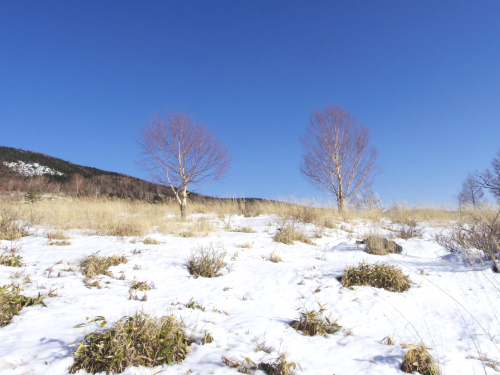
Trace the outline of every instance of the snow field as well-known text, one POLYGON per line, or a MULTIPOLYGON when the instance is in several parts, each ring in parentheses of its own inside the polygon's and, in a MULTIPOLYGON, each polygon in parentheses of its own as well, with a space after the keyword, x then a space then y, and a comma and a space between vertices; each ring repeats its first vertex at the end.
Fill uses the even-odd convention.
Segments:
MULTIPOLYGON (((355 233, 325 229, 324 236, 315 240, 316 246, 299 243, 285 245, 272 241, 275 229, 271 215, 249 218, 232 216, 232 228, 251 226, 257 233, 243 233, 220 230, 201 238, 185 238, 157 233, 148 234, 161 245, 145 245, 141 242, 131 243, 132 238, 84 236, 82 231, 69 231, 71 246, 48 246, 44 228, 34 228, 31 236, 20 240, 25 268, 0 266, 0 286, 20 282, 29 274, 31 282, 23 286, 25 295, 34 296, 56 288, 58 296, 44 299, 47 306, 26 307, 6 327, 0 328, 0 373, 5 374, 68 374, 68 369, 73 362, 71 345, 82 340, 86 332, 97 328, 93 325, 83 328, 72 328, 86 321, 86 317, 104 316, 110 325, 122 317, 140 310, 158 316, 173 314, 185 321, 187 334, 197 338, 184 362, 168 366, 129 368, 122 374, 237 374, 236 370, 222 365, 221 356, 242 359, 247 356, 257 363, 274 359, 286 350, 289 360, 300 364, 304 374, 352 375, 357 374, 403 374, 400 367, 407 349, 399 344, 425 343, 445 374, 494 374, 495 370, 478 360, 478 350, 489 357, 489 365, 499 360, 500 328, 496 312, 500 306, 496 287, 500 277, 485 266, 481 272, 473 272, 458 253, 449 254, 433 241, 434 228, 426 227, 422 239, 396 240, 403 248, 403 253, 380 256, 366 254, 355 242, 374 227, 372 223, 359 222, 350 227, 355 233), (356 264, 363 260, 373 263, 381 261, 400 266, 414 283, 409 291, 399 294, 368 287, 343 288, 338 280, 347 266, 356 264), (194 248, 211 245, 227 253, 227 265, 219 278, 193 278, 186 269, 186 260, 194 248), (302 335, 289 326, 303 308, 318 309, 318 303, 326 304, 327 312, 344 329, 327 337, 302 335), (114 276, 97 276, 102 288, 88 288, 83 284, 84 276, 76 266, 82 258, 98 251, 102 255, 125 254, 129 263, 110 268, 114 276), (148 294, 145 302, 128 299, 130 286, 133 279, 155 283, 156 289, 137 293, 138 297, 148 294), (282 262, 274 263, 264 260, 273 250, 282 258, 282 262), (264 341, 272 348, 271 354, 256 350, 257 344, 264 341), (201 345, 205 329, 215 338, 211 344, 201 345), (185 308, 191 297, 206 310, 185 308), (382 342, 390 335, 397 345, 387 345, 382 342), (253 248, 238 247, 249 242, 253 248), (49 279, 47 270, 51 266, 53 270, 49 279), (19 270, 23 274, 13 278, 19 270)), ((310 235, 319 229, 308 223, 304 228, 310 235)), ((210 218, 223 228, 222 219, 210 218)))

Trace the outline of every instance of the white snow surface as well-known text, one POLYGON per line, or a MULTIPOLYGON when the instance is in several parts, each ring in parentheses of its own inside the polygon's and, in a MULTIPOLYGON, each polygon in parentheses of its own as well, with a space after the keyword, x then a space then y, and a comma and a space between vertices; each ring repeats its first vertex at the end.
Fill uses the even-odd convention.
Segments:
POLYGON ((4 162, 5 165, 12 169, 16 172, 24 176, 37 176, 46 174, 53 175, 58 175, 62 177, 63 173, 54 170, 46 166, 43 166, 38 163, 34 163, 32 164, 28 163, 24 163, 22 160, 17 162, 4 162))
MULTIPOLYGON (((293 374, 344 375, 367 374, 403 375, 400 367, 407 349, 400 345, 424 342, 441 365, 444 375, 496 374, 492 367, 483 367, 476 346, 493 361, 499 361, 500 329, 493 310, 500 308, 496 286, 500 276, 485 265, 480 272, 473 272, 458 253, 448 254, 432 239, 437 230, 427 226, 423 238, 396 240, 404 249, 402 254, 383 256, 368 255, 355 242, 370 230, 372 224, 360 221, 350 227, 355 233, 326 229, 323 237, 315 240, 316 246, 299 243, 286 246, 272 241, 276 229, 270 216, 250 218, 232 216, 232 227, 251 226, 257 233, 243 233, 221 230, 199 238, 185 238, 159 233, 147 235, 159 241, 161 245, 145 245, 141 242, 131 243, 131 238, 88 236, 82 231, 69 231, 71 246, 47 246, 46 228, 33 228, 30 236, 19 241, 22 246, 20 253, 26 263, 24 268, 0 266, 0 286, 20 282, 29 274, 32 282, 23 286, 25 296, 35 296, 56 288, 59 296, 45 299, 46 307, 39 305, 25 308, 6 326, 0 329, 0 371, 1 375, 20 374, 66 374, 73 361, 74 344, 97 327, 73 328, 90 317, 105 316, 109 326, 122 317, 140 310, 158 316, 173 314, 185 322, 187 334, 197 338, 184 362, 155 368, 129 367, 123 374, 237 374, 236 370, 222 365, 221 356, 237 358, 249 357, 256 363, 275 359, 280 353, 287 352, 289 361, 299 363, 303 371, 294 370, 293 374), (408 292, 396 293, 370 287, 343 288, 337 279, 347 267, 363 260, 373 263, 383 261, 399 266, 412 278, 413 286, 408 292), (186 269, 186 259, 194 248, 211 245, 227 251, 227 266, 219 278, 193 278, 186 269), (344 330, 328 336, 303 336, 288 324, 297 317, 301 308, 317 309, 319 302, 325 304, 328 313, 344 330), (103 289, 85 287, 83 274, 76 265, 85 256, 99 251, 101 255, 126 254, 129 263, 110 268, 114 276, 99 276, 103 289), (128 299, 132 279, 153 282, 157 288, 147 292, 147 302, 128 299), (272 348, 270 355, 254 349, 263 338, 272 348), (273 250, 284 260, 280 263, 273 263, 264 259, 273 250), (211 344, 200 345, 205 329, 215 337, 211 344), (205 311, 185 307, 191 298, 205 307, 205 311), (394 338, 397 345, 385 345, 382 340, 388 336, 394 338), (248 242, 254 245, 248 249, 236 247, 248 242), (74 272, 63 271, 70 267, 76 268, 74 272), (123 273, 127 279, 118 280, 123 273)), ((210 216, 222 229, 224 220, 210 216)), ((311 223, 304 227, 311 234, 316 228, 311 223)))

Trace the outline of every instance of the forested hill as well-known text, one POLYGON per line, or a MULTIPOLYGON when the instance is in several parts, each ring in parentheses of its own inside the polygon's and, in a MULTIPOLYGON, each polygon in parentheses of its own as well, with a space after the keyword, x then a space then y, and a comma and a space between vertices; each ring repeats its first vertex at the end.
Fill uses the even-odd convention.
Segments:
POLYGON ((124 176, 123 174, 101 170, 96 168, 83 166, 79 165, 54 157, 45 154, 13 148, 2 146, 0 146, 0 161, 11 162, 17 162, 21 161, 30 164, 38 163, 40 165, 48 167, 53 170, 63 173, 61 180, 69 179, 74 174, 79 174, 87 178, 101 175, 120 176, 124 176))

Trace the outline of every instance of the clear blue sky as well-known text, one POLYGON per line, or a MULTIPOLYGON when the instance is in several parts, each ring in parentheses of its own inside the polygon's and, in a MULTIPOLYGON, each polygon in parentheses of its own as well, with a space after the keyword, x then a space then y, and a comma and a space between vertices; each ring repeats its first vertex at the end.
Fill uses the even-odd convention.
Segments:
POLYGON ((340 104, 371 131, 372 142, 379 150, 378 163, 383 171, 372 188, 386 202, 404 200, 410 203, 450 203, 468 172, 488 167, 500 144, 500 1, 116 1, 0 1, 0 145, 41 152, 80 164, 147 178, 147 174, 137 166, 139 128, 155 113, 169 108, 190 113, 216 131, 220 139, 231 147, 233 166, 224 181, 202 191, 210 195, 273 198, 291 195, 298 197, 327 197, 305 181, 299 172, 301 149, 299 140, 314 110, 328 104, 340 104))

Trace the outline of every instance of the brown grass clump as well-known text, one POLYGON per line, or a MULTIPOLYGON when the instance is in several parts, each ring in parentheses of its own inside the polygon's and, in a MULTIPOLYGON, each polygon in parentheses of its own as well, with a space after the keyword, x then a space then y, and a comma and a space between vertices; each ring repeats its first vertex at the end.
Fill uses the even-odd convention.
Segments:
MULTIPOLYGON (((100 372, 113 373, 122 373, 127 367, 136 366, 152 367, 164 364, 170 364, 183 361, 189 349, 190 341, 183 332, 184 324, 176 320, 174 316, 167 316, 159 318, 154 318, 142 312, 131 316, 125 316, 115 323, 113 327, 102 331, 96 331, 86 335, 75 352, 75 362, 70 368, 70 373, 75 373, 81 369, 93 374, 100 372)), ((106 322, 102 316, 90 321, 101 322, 100 327, 106 326, 106 322)), ((85 324, 76 327, 86 326, 85 324)))
POLYGON ((269 375, 290 375, 292 374, 291 370, 301 366, 297 363, 293 362, 287 362, 287 355, 288 354, 284 353, 273 362, 263 362, 258 365, 259 369, 264 371, 269 375))
POLYGON ((240 227, 232 230, 233 232, 248 233, 256 233, 256 231, 249 226, 245 226, 247 227, 240 227))
POLYGON ((153 282, 149 283, 148 283, 145 281, 138 281, 134 279, 132 282, 130 289, 130 290, 139 291, 146 291, 157 288, 153 282))
POLYGON ((413 346, 406 354, 401 368, 403 372, 413 374, 411 373, 417 372, 423 375, 440 375, 440 371, 433 358, 428 352, 428 348, 426 348, 424 344, 419 344, 413 346))
POLYGON ((38 295, 38 297, 33 298, 22 295, 19 286, 10 285, 12 286, 0 286, 0 327, 3 327, 9 324, 14 316, 19 314, 22 308, 39 304, 46 306, 43 302, 44 296, 38 295))
POLYGON ((272 251, 265 259, 269 261, 274 263, 278 263, 282 261, 282 258, 275 252, 277 251, 272 251))
POLYGON ((20 226, 16 221, 20 219, 17 214, 13 209, 6 207, 0 207, 0 240, 7 240, 12 241, 28 235, 27 231, 26 226, 20 226))
POLYGON ((80 264, 80 266, 83 270, 84 275, 89 278, 91 278, 97 275, 103 275, 112 276, 112 273, 108 269, 109 267, 114 266, 121 264, 127 263, 127 259, 124 255, 118 256, 119 255, 107 256, 99 256, 97 251, 97 253, 91 255, 84 259, 80 264))
POLYGON ((65 236, 63 232, 61 231, 52 231, 47 233, 47 237, 50 241, 59 240, 67 240, 70 238, 66 236, 65 236))
POLYGON ((152 238, 148 237, 146 237, 143 242, 146 245, 159 245, 160 243, 160 242, 152 238))
POLYGON ((320 308, 319 310, 308 310, 304 308, 302 312, 300 312, 298 320, 295 320, 290 323, 291 327, 298 331, 301 331, 304 336, 313 336, 317 335, 324 336, 338 332, 342 328, 334 320, 333 322, 327 317, 323 316, 325 310, 321 304, 319 304, 320 308))
POLYGON ((11 267, 21 267, 25 266, 25 265, 20 255, 16 255, 13 253, 9 253, 7 254, 4 253, 0 254, 0 265, 11 267))
POLYGON ((386 255, 390 253, 400 254, 403 250, 402 246, 391 240, 374 235, 371 235, 366 238, 364 242, 366 246, 364 251, 373 255, 386 255))
POLYGON ((70 241, 66 240, 58 241, 52 241, 54 240, 47 242, 47 245, 52 246, 66 246, 71 245, 70 241))
POLYGON ((403 273, 399 267, 384 263, 367 264, 365 260, 356 267, 348 267, 345 271, 345 275, 340 279, 341 283, 343 287, 360 286, 371 286, 377 288, 381 288, 393 292, 403 292, 409 289, 411 285, 411 281, 409 277, 403 273))
POLYGON ((314 245, 313 244, 312 240, 307 237, 298 227, 294 222, 289 222, 284 220, 280 220, 277 224, 277 232, 273 238, 274 242, 280 242, 286 244, 293 244, 296 240, 310 245, 314 245))
POLYGON ((220 276, 219 271, 226 266, 224 259, 227 252, 215 250, 212 243, 209 246, 205 247, 201 246, 192 252, 187 261, 187 267, 191 275, 203 277, 215 277, 220 276))

